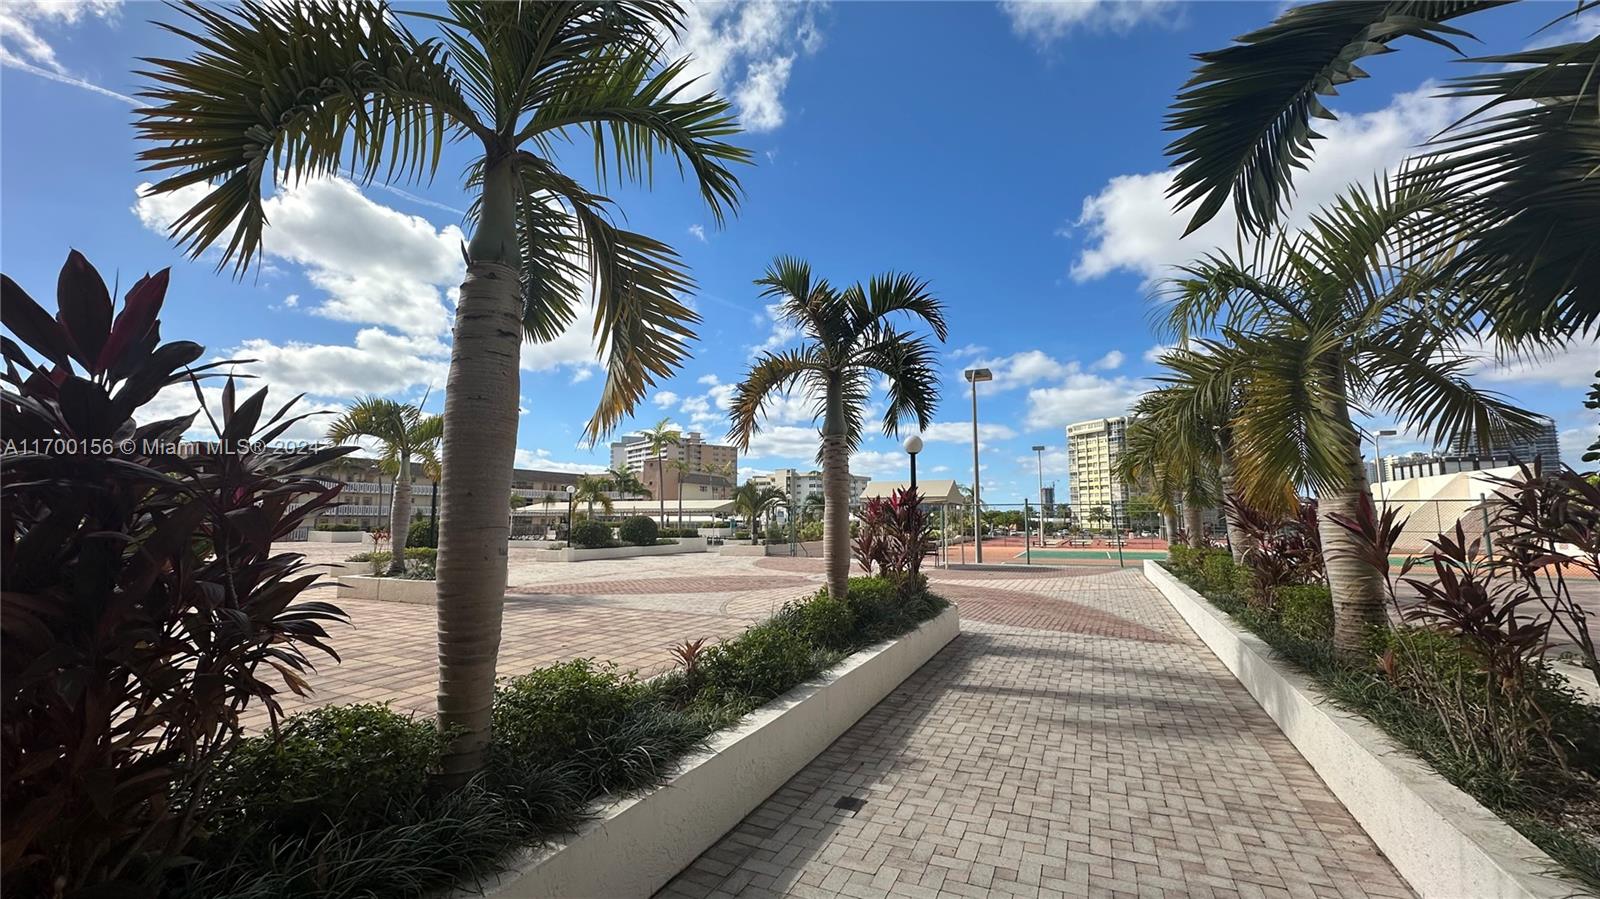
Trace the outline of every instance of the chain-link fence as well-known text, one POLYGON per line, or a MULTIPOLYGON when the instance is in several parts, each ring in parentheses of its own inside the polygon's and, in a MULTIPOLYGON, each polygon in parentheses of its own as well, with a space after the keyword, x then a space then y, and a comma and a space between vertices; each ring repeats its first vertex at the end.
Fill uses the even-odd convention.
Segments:
MULTIPOLYGON (((970 505, 931 506, 932 523, 939 536, 938 564, 1091 565, 1135 566, 1147 559, 1165 559, 1173 528, 1183 529, 1183 515, 1169 518, 1147 504, 1134 501, 1095 503, 984 503, 977 523, 970 505)), ((1468 540, 1480 539, 1489 525, 1490 511, 1482 499, 1440 499, 1412 500, 1392 496, 1378 501, 1399 510, 1399 517, 1408 523, 1393 550, 1399 557, 1428 551, 1427 541, 1442 533, 1453 533, 1458 524, 1468 540)), ((1222 549, 1228 546, 1227 528, 1219 510, 1207 509, 1201 515, 1201 539, 1208 545, 1222 549)))

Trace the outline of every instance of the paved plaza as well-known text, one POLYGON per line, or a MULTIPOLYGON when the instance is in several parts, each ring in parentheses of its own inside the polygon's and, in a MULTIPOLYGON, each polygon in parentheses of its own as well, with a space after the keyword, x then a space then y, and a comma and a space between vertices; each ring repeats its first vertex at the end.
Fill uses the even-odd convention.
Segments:
MULTIPOLYGON (((1138 572, 1099 565, 1050 570, 930 571, 935 590, 961 605, 963 634, 657 895, 671 899, 780 896, 825 897, 1351 897, 1412 895, 1387 862, 1270 720, 1138 572)), ((547 565, 528 562, 529 549, 513 548, 500 669, 506 676, 564 658, 591 657, 650 672, 668 667, 667 647, 688 637, 730 635, 820 586, 821 560, 702 555, 547 565)), ((397 708, 428 712, 433 705, 434 617, 430 606, 344 601, 354 626, 333 636, 345 660, 314 675, 315 702, 393 701, 397 708)))

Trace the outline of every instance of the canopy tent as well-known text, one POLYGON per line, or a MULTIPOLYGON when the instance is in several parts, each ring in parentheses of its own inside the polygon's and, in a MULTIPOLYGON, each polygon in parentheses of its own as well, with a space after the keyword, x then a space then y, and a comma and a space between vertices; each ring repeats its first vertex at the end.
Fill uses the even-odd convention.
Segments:
MULTIPOLYGON (((951 479, 918 480, 917 490, 925 504, 933 506, 942 506, 965 505, 968 501, 961 493, 955 481, 951 479)), ((909 481, 870 481, 861 495, 862 500, 877 498, 888 498, 895 492, 910 486, 909 481)))

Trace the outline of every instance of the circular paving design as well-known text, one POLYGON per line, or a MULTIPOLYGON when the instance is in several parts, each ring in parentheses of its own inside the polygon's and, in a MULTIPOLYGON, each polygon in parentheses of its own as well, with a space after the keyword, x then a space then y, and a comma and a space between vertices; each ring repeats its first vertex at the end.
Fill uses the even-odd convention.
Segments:
POLYGON ((529 584, 508 589, 508 594, 529 595, 618 595, 728 593, 782 588, 812 586, 812 581, 802 578, 753 575, 722 575, 718 576, 649 578, 624 580, 603 580, 548 584, 529 584))
MULTIPOLYGON (((1086 566, 1060 567, 1007 566, 1004 570, 973 570, 943 569, 924 567, 921 571, 932 580, 991 580, 1013 578, 1051 578, 1083 576, 1106 573, 1107 568, 1086 566)), ((816 558, 782 557, 769 557, 756 560, 754 564, 759 567, 773 570, 819 574, 824 572, 823 560, 816 558)), ((854 577, 863 573, 859 566, 852 562, 851 573, 854 577)))

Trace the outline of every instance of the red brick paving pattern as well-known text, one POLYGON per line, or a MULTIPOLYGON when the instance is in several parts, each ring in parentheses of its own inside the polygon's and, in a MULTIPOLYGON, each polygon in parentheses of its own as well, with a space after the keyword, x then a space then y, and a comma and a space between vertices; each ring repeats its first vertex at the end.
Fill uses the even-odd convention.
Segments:
POLYGON ((803 578, 750 575, 725 575, 717 576, 666 578, 650 578, 631 580, 609 580, 548 584, 525 585, 509 589, 508 594, 527 595, 631 595, 717 593, 809 586, 814 582, 803 578))
POLYGON ((959 605, 962 619, 1041 630, 1085 634, 1148 642, 1177 642, 1177 638, 1132 620, 1075 602, 1008 590, 962 584, 939 585, 938 594, 959 605))

